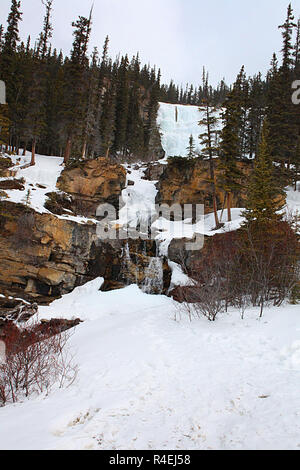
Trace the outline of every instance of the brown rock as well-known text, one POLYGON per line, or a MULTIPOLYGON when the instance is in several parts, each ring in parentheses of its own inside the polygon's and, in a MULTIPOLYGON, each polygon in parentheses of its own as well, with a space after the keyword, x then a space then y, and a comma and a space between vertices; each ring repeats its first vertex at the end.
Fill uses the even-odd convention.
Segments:
POLYGON ((81 163, 77 167, 64 170, 59 179, 57 185, 59 189, 72 195, 74 202, 74 212, 86 216, 95 217, 98 205, 102 203, 109 203, 118 208, 119 198, 126 184, 126 171, 121 165, 112 163, 105 158, 99 158, 81 163))
MULTIPOLYGON (((158 193, 156 201, 159 205, 163 203, 169 205, 178 204, 182 205, 187 204, 205 204, 205 213, 209 213, 213 211, 213 206, 212 191, 210 177, 209 162, 198 159, 189 160, 185 158, 175 158, 170 159, 161 176, 158 185, 158 193)), ((245 193, 234 193, 232 203, 234 207, 243 207, 245 193)), ((224 205, 224 191, 219 187, 217 187, 217 194, 218 210, 222 209, 224 205)), ((247 177, 251 171, 251 162, 249 163, 239 163, 240 168, 247 177)), ((215 171, 217 180, 220 173, 218 159, 215 159, 215 171)))

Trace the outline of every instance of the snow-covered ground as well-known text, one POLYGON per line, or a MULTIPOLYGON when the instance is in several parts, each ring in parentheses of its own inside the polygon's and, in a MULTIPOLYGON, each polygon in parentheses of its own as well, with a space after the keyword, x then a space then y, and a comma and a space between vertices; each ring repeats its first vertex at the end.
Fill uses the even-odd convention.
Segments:
POLYGON ((145 173, 146 167, 142 165, 139 168, 135 165, 124 165, 127 173, 127 180, 126 187, 122 192, 122 197, 124 205, 119 212, 119 219, 117 223, 134 228, 135 228, 139 222, 141 225, 141 231, 148 226, 148 222, 155 213, 155 199, 158 191, 156 187, 157 181, 148 181, 143 178, 145 173), (134 185, 128 185, 129 181, 134 185))
MULTIPOLYGON (((159 127, 162 138, 162 146, 166 154, 166 158, 176 156, 186 157, 188 153, 189 140, 191 135, 193 136, 196 152, 200 154, 202 147, 199 140, 199 135, 206 132, 205 126, 199 126, 199 121, 203 119, 203 113, 200 112, 198 106, 182 105, 177 105, 165 103, 160 103, 158 112, 157 123, 159 127)), ((221 129, 221 122, 219 122, 218 128, 221 129)))
MULTIPOLYGON (((59 192, 56 184, 59 177, 64 168, 63 163, 63 158, 52 156, 47 156, 36 154, 36 165, 27 167, 31 160, 31 153, 27 151, 26 156, 22 157, 13 156, 11 157, 15 165, 11 170, 16 172, 15 177, 7 178, 0 178, 3 180, 18 178, 19 179, 23 178, 25 182, 24 184, 25 190, 21 191, 17 190, 4 190, 8 196, 8 200, 17 203, 27 204, 37 212, 42 213, 50 213, 44 206, 47 199, 47 194, 53 192, 59 192), (30 191, 28 201, 27 199, 28 191, 30 191)), ((56 217, 69 220, 79 223, 85 223, 89 220, 96 222, 95 220, 86 218, 81 216, 64 215, 56 217)))
POLYGON ((77 381, 69 388, 0 409, 0 449, 7 449, 277 449, 300 449, 300 416, 299 387, 300 375, 299 306, 288 306, 266 310, 264 318, 258 321, 258 309, 249 310, 243 322, 236 311, 221 315, 215 324, 202 319, 190 323, 174 302, 167 297, 145 295, 134 285, 118 291, 105 293, 99 291, 102 280, 98 279, 78 289, 47 307, 40 307, 40 318, 62 317, 67 318, 80 317, 85 320, 76 330, 70 341, 80 368, 77 381))
MULTIPOLYGON (((31 159, 31 153, 26 151, 26 156, 21 158, 20 163, 11 169, 16 171, 15 179, 23 178, 25 181, 25 191, 11 190, 6 190, 10 200, 16 203, 24 203, 27 192, 30 191, 30 206, 39 212, 48 212, 44 207, 47 193, 57 191, 56 184, 57 180, 63 169, 63 158, 48 156, 36 155, 36 165, 25 168, 21 168, 25 165, 29 164, 31 159)), ((15 164, 18 157, 14 156, 12 158, 15 164)))
MULTIPOLYGON (((189 322, 180 306, 168 297, 147 295, 134 285, 118 291, 99 292, 103 279, 97 279, 45 307, 39 307, 39 319, 62 318, 80 318, 85 321, 77 327, 70 341, 79 367, 78 379, 71 387, 0 409, 0 449, 235 449, 300 449, 300 338, 299 305, 267 309, 262 320, 257 309, 249 309, 243 321, 235 310, 220 316, 215 324, 202 319, 189 322)), ((155 183, 143 180, 144 168, 127 167, 129 179, 135 184, 127 187, 122 194, 126 206, 120 211, 120 223, 128 223, 132 226, 139 220, 145 220, 154 210, 156 192, 155 183)), ((27 189, 31 189, 31 205, 40 212, 47 211, 43 207, 46 192, 56 191, 55 185, 62 168, 62 160, 54 157, 37 156, 37 166, 18 171, 17 177, 25 177, 27 189), (46 187, 38 188, 37 183, 46 187)), ((213 234, 213 214, 208 214, 202 222, 194 225, 189 221, 179 227, 176 222, 168 222, 164 219, 156 221, 162 231, 158 236, 162 243, 162 251, 166 252, 169 241, 183 229, 182 236, 191 236, 195 233, 213 234)), ((288 211, 300 210, 300 192, 287 191, 288 211)), ((173 273, 172 284, 187 284, 189 280, 175 263, 170 263, 173 273)), ((239 227, 242 220, 240 209, 233 209, 233 221, 221 230, 233 230, 239 227)), ((11 200, 19 203, 27 192, 8 191, 11 200)))

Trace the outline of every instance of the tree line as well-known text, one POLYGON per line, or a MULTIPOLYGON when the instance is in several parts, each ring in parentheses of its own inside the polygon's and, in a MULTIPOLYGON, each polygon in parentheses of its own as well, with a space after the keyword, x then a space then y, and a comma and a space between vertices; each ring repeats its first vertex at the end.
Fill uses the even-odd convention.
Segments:
POLYGON ((102 155, 146 158, 155 146, 155 125, 161 86, 161 72, 151 65, 142 65, 138 54, 131 59, 127 55, 118 57, 113 61, 108 54, 109 39, 107 36, 101 56, 95 47, 90 58, 88 51, 92 24, 92 11, 89 17, 80 16, 73 24, 73 44, 69 57, 64 57, 62 53, 51 47, 51 40, 53 29, 51 17, 53 6, 53 0, 46 0, 43 28, 38 39, 33 46, 30 35, 25 43, 19 40, 19 25, 22 20, 21 1, 12 0, 6 31, 0 24, 0 79, 6 83, 8 106, 2 105, 0 109, 0 142, 7 145, 8 150, 18 153, 20 148, 32 150, 32 163, 37 150, 43 154, 64 156, 66 163, 71 160, 102 155))
MULTIPOLYGON (((254 169, 249 188, 251 192, 246 203, 249 209, 270 214, 269 205, 274 213, 279 209, 277 202, 282 199, 283 191, 287 185, 293 184, 296 191, 299 177, 300 157, 300 106, 292 102, 293 82, 300 78, 300 19, 296 23, 291 3, 288 7, 286 21, 280 27, 283 40, 281 65, 275 53, 273 56, 270 69, 264 81, 260 72, 253 77, 247 78, 244 65, 239 73, 234 84, 230 89, 221 110, 216 107, 209 91, 207 74, 203 79, 203 88, 205 92, 200 109, 202 117, 199 123, 205 130, 199 137, 203 147, 200 157, 209 159, 216 227, 220 226, 217 211, 216 191, 217 186, 222 187, 226 195, 228 218, 231 222, 231 207, 232 195, 241 191, 247 184, 241 166, 254 160, 254 169), (218 165, 221 175, 217 177, 215 169, 215 156, 218 156, 218 165), (218 124, 222 119, 222 131, 218 124)), ((193 139, 191 135, 187 150, 189 158, 195 156, 193 139)))

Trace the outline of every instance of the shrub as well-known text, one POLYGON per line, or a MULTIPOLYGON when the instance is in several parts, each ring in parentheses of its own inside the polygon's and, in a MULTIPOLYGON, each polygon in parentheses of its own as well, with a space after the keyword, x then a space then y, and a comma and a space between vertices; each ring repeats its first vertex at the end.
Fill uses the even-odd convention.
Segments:
POLYGON ((66 346, 70 335, 68 331, 61 333, 49 328, 49 330, 36 323, 28 328, 19 329, 12 322, 6 326, 4 333, 4 340, 6 347, 6 356, 5 363, 0 364, 0 405, 3 406, 8 403, 14 403, 28 397, 41 393, 49 392, 55 384, 60 387, 71 384, 75 379, 77 372, 77 368, 73 364, 73 359, 69 351, 66 346))
POLYGON ((67 213, 67 211, 72 211, 72 200, 71 196, 68 196, 63 193, 59 193, 53 192, 47 194, 47 199, 44 205, 45 208, 54 214, 58 215, 62 215, 67 213))
POLYGON ((192 286, 181 288, 178 296, 190 318, 195 314, 203 315, 213 322, 222 310, 227 310, 228 306, 233 306, 239 308, 243 317, 246 308, 251 305, 260 307, 260 316, 262 316, 264 307, 269 305, 280 306, 287 298, 295 298, 299 281, 299 262, 300 258, 299 245, 299 237, 288 221, 260 224, 252 223, 238 231, 215 236, 208 241, 196 262, 194 262, 189 274, 192 279, 192 286))

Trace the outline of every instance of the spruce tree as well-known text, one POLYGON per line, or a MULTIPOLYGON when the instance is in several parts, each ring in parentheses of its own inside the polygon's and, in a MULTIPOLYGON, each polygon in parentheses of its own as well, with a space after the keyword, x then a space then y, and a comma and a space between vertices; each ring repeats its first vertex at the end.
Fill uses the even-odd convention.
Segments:
POLYGON ((244 72, 243 67, 231 91, 228 95, 224 105, 225 109, 222 116, 223 122, 223 128, 221 132, 220 157, 220 165, 221 175, 219 179, 220 186, 224 189, 227 205, 228 222, 232 221, 231 214, 231 207, 232 193, 240 190, 241 185, 240 181, 242 176, 240 169, 238 167, 238 161, 242 158, 241 149, 241 142, 240 138, 242 118, 242 100, 243 96, 241 92, 241 85, 244 72))
POLYGON ((66 59, 65 68, 64 101, 61 113, 61 117, 63 124, 61 132, 65 141, 64 161, 67 163, 70 157, 73 145, 74 157, 78 158, 82 155, 83 141, 83 137, 85 124, 84 120, 87 103, 87 96, 88 78, 87 73, 88 65, 87 50, 91 29, 91 18, 80 16, 77 21, 72 23, 74 29, 73 33, 74 39, 72 47, 70 59, 66 59))
POLYGON ((120 153, 125 156, 127 148, 126 135, 128 114, 129 96, 129 62, 127 54, 126 56, 121 58, 121 62, 120 67, 118 73, 117 83, 116 104, 116 125, 114 147, 114 153, 120 153))
POLYGON ((286 20, 284 24, 277 27, 282 30, 283 44, 282 52, 283 56, 283 61, 282 68, 287 70, 292 66, 293 62, 292 56, 293 50, 292 40, 293 30, 297 26, 294 22, 294 18, 293 11, 291 4, 289 4, 287 11, 287 16, 286 20))
POLYGON ((248 188, 244 214, 243 215, 248 223, 255 221, 259 224, 262 224, 273 221, 280 220, 281 216, 278 212, 283 208, 282 197, 282 193, 278 187, 274 174, 274 167, 272 161, 271 152, 268 144, 269 140, 268 132, 268 125, 266 121, 263 126, 260 145, 253 172, 251 176, 248 188))
POLYGON ((2 145, 3 146, 7 147, 9 142, 9 133, 11 122, 9 118, 9 116, 8 105, 1 105, 0 103, 0 152, 1 150, 2 145))
POLYGON ((218 214, 218 209, 216 187, 216 183, 215 166, 214 157, 219 153, 219 148, 216 144, 217 140, 217 129, 219 120, 217 116, 218 110, 214 107, 210 107, 208 99, 199 109, 203 116, 199 123, 200 126, 204 126, 206 129, 204 133, 200 134, 200 141, 203 146, 202 153, 204 157, 208 157, 209 161, 210 175, 210 180, 211 190, 213 202, 213 206, 215 221, 215 226, 217 230, 220 225, 218 214))
POLYGON ((283 44, 282 53, 283 57, 282 64, 278 69, 274 66, 274 59, 272 69, 268 86, 269 89, 267 98, 267 115, 269 126, 269 143, 273 160, 281 164, 280 184, 283 188, 289 182, 286 169, 293 163, 295 156, 295 150, 298 132, 297 119, 297 110, 293 104, 291 98, 291 87, 293 79, 293 54, 292 33, 295 26, 293 12, 290 4, 287 13, 287 18, 284 24, 278 27, 282 30, 283 44))
POLYGON ((44 60, 48 51, 48 45, 49 41, 52 36, 53 26, 52 28, 51 19, 51 15, 53 0, 46 0, 46 3, 44 4, 46 9, 46 13, 44 19, 44 26, 43 30, 40 35, 38 48, 39 50, 39 54, 42 60, 44 60))
POLYGON ((18 60, 17 47, 20 40, 19 35, 19 24, 22 19, 22 14, 20 10, 21 5, 20 1, 12 0, 11 7, 7 22, 7 30, 4 36, 0 61, 0 80, 3 80, 6 84, 6 99, 9 106, 9 117, 11 120, 11 124, 10 144, 13 145, 16 143, 16 130, 18 126, 18 107, 20 94, 20 90, 22 87, 22 83, 20 77, 18 60))
POLYGON ((189 144, 187 148, 188 153, 187 154, 187 158, 192 159, 195 157, 195 147, 193 135, 191 133, 189 140, 189 144))
POLYGON ((101 154, 108 158, 114 142, 115 124, 115 117, 116 95, 116 85, 113 81, 106 91, 104 97, 102 108, 102 112, 100 122, 101 148, 101 154))
POLYGON ((129 95, 128 113, 127 128, 126 132, 127 134, 127 143, 129 156, 134 155, 141 157, 143 156, 144 148, 144 134, 143 121, 142 121, 140 105, 141 101, 141 93, 139 85, 140 63, 138 54, 137 57, 133 59, 131 69, 131 85, 129 95))

